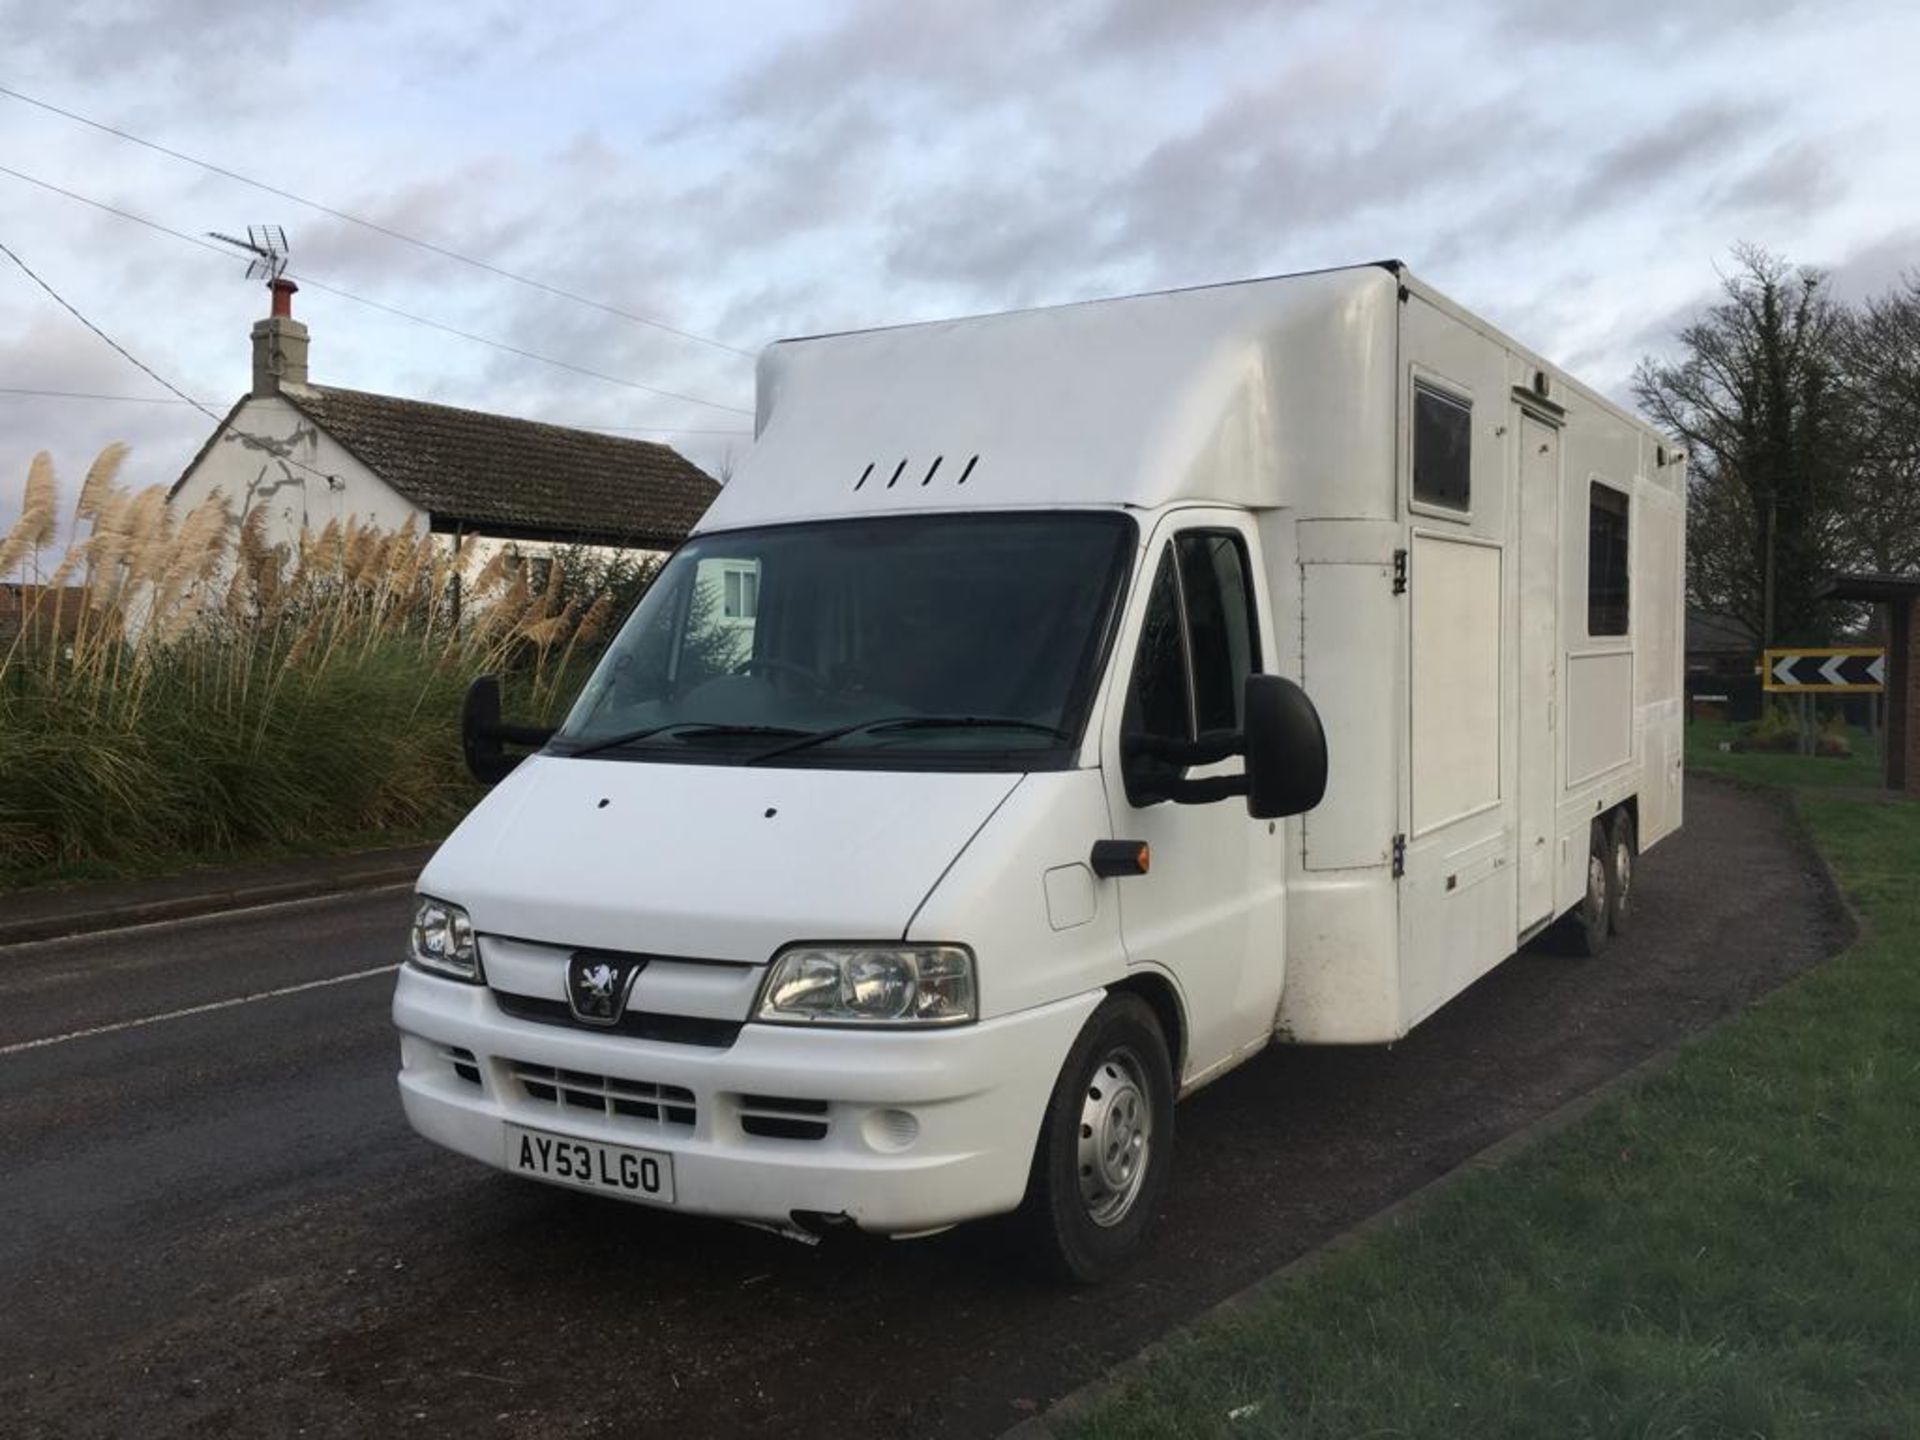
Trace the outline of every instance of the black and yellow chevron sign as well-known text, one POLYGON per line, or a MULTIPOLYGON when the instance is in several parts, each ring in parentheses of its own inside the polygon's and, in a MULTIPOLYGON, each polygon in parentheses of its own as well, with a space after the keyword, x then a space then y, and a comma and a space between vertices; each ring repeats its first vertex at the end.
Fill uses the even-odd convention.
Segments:
POLYGON ((1762 667, 1763 690, 1779 693, 1883 693, 1885 689, 1885 651, 1872 647, 1798 647, 1765 649, 1762 667))

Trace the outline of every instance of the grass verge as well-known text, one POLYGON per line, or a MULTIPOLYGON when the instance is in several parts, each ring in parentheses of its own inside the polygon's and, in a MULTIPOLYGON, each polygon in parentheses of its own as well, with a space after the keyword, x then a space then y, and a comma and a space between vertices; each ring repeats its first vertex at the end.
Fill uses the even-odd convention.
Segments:
POLYGON ((1719 750, 1721 743, 1732 743, 1742 727, 1731 722, 1693 721, 1686 726, 1685 755, 1687 767, 1744 783, 1793 788, 1878 788, 1884 780, 1877 739, 1856 728, 1846 732, 1853 751, 1846 757, 1805 757, 1789 754, 1751 753, 1738 754, 1719 750))
POLYGON ((1154 1436, 1641 1436, 1920 1436, 1920 924, 1920 807, 1802 791, 1800 811, 1869 927, 1859 944, 1687 1051, 1672 1068, 1499 1170, 1465 1178, 1391 1228, 1177 1340, 1135 1379, 1059 1428, 1080 1440, 1154 1436))

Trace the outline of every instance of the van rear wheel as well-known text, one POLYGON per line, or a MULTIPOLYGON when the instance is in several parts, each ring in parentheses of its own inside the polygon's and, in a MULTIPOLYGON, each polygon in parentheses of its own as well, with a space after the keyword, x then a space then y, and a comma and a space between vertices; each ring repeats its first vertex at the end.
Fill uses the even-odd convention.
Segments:
POLYGON ((1637 857, 1637 832, 1632 814, 1624 807, 1616 815, 1611 829, 1609 861, 1609 898, 1608 917, 1609 929, 1614 935, 1625 933, 1629 928, 1633 912, 1635 870, 1637 857))
POLYGON ((1590 826, 1590 843, 1586 874, 1586 888, 1580 903, 1566 918, 1565 922, 1572 947, 1577 955, 1589 958, 1598 957, 1608 946, 1613 905, 1612 839, 1610 827, 1597 820, 1590 826))
POLYGON ((1089 1018, 1061 1070, 1043 1120, 1020 1218, 1031 1253, 1042 1268, 1072 1282, 1091 1283, 1113 1276, 1139 1249, 1166 1187, 1171 1162, 1173 1134, 1173 1084, 1167 1043, 1151 1007, 1134 994, 1110 995, 1089 1018))

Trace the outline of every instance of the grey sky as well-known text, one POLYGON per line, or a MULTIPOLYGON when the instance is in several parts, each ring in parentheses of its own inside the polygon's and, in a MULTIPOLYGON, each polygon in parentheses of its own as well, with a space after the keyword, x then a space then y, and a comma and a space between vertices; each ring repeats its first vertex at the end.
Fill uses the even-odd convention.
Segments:
MULTIPOLYGON (((747 349, 776 336, 1394 257, 1616 394, 1639 356, 1711 291, 1732 243, 1746 239, 1833 269, 1844 292, 1880 289, 1920 260, 1920 96, 1904 72, 1920 48, 1920 5, 1767 0, 1641 0, 1605 5, 1468 0, 1450 6, 1236 0, 872 0, 804 5, 314 3, 280 6, 185 0, 54 5, 0 0, 0 83, 446 246, 747 349)), ((0 96, 0 163, 192 234, 276 221, 289 231, 297 270, 375 301, 612 375, 750 407, 751 361, 499 280, 0 96)), ((218 412, 247 384, 247 329, 265 300, 234 263, 0 174, 0 238, 139 356, 218 412)), ((317 380, 577 424, 686 427, 662 437, 709 466, 746 445, 744 415, 650 395, 505 354, 309 288, 300 294, 317 380)), ((133 442, 132 481, 170 481, 210 426, 178 405, 0 398, 0 525, 10 520, 30 454, 48 447, 71 485, 107 440, 133 442)), ((0 385, 163 397, 0 258, 0 385)))

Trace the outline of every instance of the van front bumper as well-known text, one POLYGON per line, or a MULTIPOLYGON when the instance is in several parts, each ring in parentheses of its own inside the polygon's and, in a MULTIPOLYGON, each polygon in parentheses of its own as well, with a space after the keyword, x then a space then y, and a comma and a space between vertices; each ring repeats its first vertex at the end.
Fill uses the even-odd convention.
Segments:
POLYGON ((408 1120, 422 1137, 504 1170, 510 1124, 672 1155, 675 1210, 774 1224, 789 1224, 795 1212, 845 1217, 878 1234, 917 1232, 1014 1209, 1023 1197, 1042 1114, 1067 1051, 1102 995, 1097 992, 946 1031, 888 1031, 747 1024, 726 1049, 608 1035, 508 1017, 486 988, 424 974, 408 966, 400 971, 392 1010, 401 1041, 400 1093, 408 1120))

